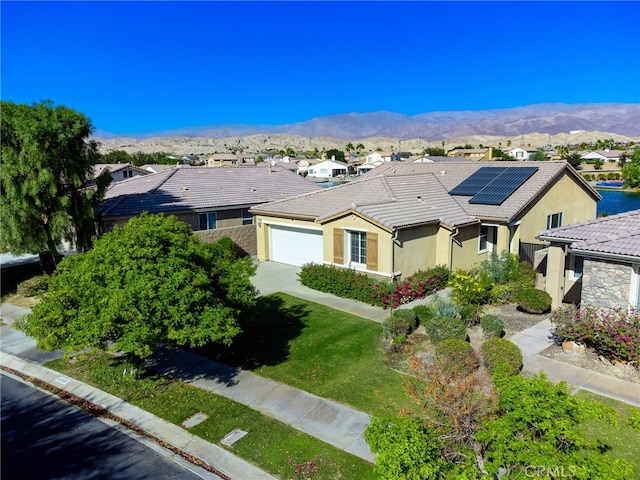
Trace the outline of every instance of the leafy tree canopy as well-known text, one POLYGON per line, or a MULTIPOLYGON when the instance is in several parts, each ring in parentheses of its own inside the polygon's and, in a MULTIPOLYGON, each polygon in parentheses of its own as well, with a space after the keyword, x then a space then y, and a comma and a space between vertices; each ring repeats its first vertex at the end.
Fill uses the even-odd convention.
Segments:
POLYGON ((544 150, 542 149, 537 149, 535 153, 534 153, 530 156, 529 160, 534 161, 545 161, 547 160, 547 156, 544 150))
POLYGON ((63 240, 70 241, 80 250, 88 247, 95 232, 94 221, 96 210, 111 179, 109 171, 94 180, 94 167, 99 158, 96 142, 88 140, 94 129, 89 119, 82 114, 63 106, 55 106, 51 100, 27 105, 2 101, 0 115, 2 136, 0 180, 0 242, 15 254, 48 252, 53 259, 58 256, 58 248, 63 240))
POLYGON ((202 243, 191 231, 188 225, 172 217, 146 214, 131 220, 97 240, 93 249, 64 259, 50 280, 49 289, 44 298, 18 326, 37 341, 37 346, 45 351, 60 349, 69 352, 91 347, 105 350, 109 348, 124 352, 133 360, 140 360, 151 354, 159 342, 193 346, 201 346, 210 342, 229 344, 240 331, 237 318, 255 304, 255 291, 249 279, 256 271, 250 258, 236 259, 233 242, 226 238, 214 244, 202 243))
POLYGON ((627 186, 631 188, 640 188, 640 147, 635 147, 631 155, 627 157, 624 165, 621 171, 625 179, 627 186))
POLYGON ((140 166, 148 164, 175 164, 180 161, 178 160, 170 154, 166 152, 153 152, 149 153, 137 152, 131 155, 131 163, 136 166, 140 166))
POLYGON ((334 156, 335 156, 335 160, 338 161, 345 162, 345 156, 344 151, 343 151, 336 149, 331 149, 326 152, 326 158, 330 159, 334 156))
POLYGON ((428 147, 423 150, 423 155, 436 156, 445 156, 446 154, 444 149, 443 148, 435 147, 428 147))

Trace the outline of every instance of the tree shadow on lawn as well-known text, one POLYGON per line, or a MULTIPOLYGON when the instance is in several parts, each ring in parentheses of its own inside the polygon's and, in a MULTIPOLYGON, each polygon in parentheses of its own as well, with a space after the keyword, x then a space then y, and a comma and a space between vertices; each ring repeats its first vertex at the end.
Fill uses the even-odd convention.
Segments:
POLYGON ((309 312, 305 306, 300 304, 286 305, 284 300, 277 296, 258 297, 255 309, 252 315, 248 315, 239 321, 243 332, 234 339, 232 345, 228 347, 217 344, 212 344, 201 348, 193 349, 194 352, 225 364, 249 370, 264 366, 270 366, 277 365, 287 360, 290 354, 289 342, 298 337, 306 325, 304 319, 309 312))

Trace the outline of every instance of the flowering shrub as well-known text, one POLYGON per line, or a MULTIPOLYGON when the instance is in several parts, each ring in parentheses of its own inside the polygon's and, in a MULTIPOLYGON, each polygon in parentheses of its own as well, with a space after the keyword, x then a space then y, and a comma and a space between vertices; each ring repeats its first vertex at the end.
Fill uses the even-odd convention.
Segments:
POLYGON ((487 303, 490 297, 492 285, 493 285, 491 277, 486 272, 473 270, 467 270, 459 269, 450 277, 448 283, 452 290, 452 297, 460 304, 483 304, 487 303))
POLYGON ((555 324, 554 334, 566 340, 578 341, 586 344, 608 359, 626 362, 633 362, 640 363, 640 313, 636 310, 627 311, 619 309, 611 310, 602 310, 591 307, 584 307, 580 308, 572 305, 558 308, 550 316, 551 322, 555 324))
POLYGON ((310 263, 303 266, 299 275, 300 282, 310 288, 345 298, 349 298, 385 308, 396 308, 413 300, 425 297, 447 286, 448 272, 445 267, 437 267, 424 271, 419 271, 397 283, 377 281, 363 274, 351 269, 344 269, 332 265, 328 266, 310 263))

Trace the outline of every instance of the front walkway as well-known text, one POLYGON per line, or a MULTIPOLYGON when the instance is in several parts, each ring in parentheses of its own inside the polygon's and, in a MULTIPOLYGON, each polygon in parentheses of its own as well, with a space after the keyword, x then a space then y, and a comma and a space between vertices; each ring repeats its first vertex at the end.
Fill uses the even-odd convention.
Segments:
POLYGON ((571 385, 604 396, 612 398, 640 407, 640 385, 614 377, 579 367, 541 355, 539 354, 553 343, 550 338, 552 326, 551 321, 547 319, 508 338, 521 349, 523 357, 523 370, 534 374, 540 371, 544 371, 548 378, 556 382, 565 381, 571 385))

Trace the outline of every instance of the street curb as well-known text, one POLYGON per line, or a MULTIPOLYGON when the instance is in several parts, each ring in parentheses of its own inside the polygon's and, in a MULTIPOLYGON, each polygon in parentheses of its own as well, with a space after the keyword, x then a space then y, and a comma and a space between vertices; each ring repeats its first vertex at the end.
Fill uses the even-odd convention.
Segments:
POLYGON ((192 434, 183 429, 110 394, 53 370, 19 358, 14 355, 3 352, 0 355, 0 369, 23 379, 60 397, 64 400, 77 406, 97 417, 107 417, 144 436, 192 463, 226 480, 241 480, 250 478, 254 480, 276 480, 276 478, 231 453, 192 434))

